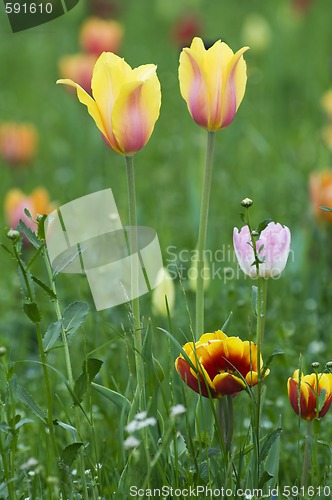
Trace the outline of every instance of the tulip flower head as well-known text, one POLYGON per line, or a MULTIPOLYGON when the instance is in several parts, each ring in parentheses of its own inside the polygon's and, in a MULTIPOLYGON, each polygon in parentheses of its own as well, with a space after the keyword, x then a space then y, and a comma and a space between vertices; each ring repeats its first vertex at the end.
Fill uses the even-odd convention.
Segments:
POLYGON ((323 221, 327 221, 332 222, 332 213, 321 209, 322 206, 328 207, 332 207, 332 171, 328 170, 318 172, 314 172, 310 175, 309 184, 310 196, 311 200, 312 210, 317 220, 323 221))
POLYGON ((37 226, 23 211, 27 208, 34 220, 37 214, 43 215, 48 214, 55 208, 54 204, 50 203, 49 195, 45 188, 39 187, 33 191, 30 195, 27 195, 18 189, 13 189, 9 190, 5 198, 4 207, 7 224, 12 228, 16 228, 21 219, 31 230, 35 231, 37 226))
MULTIPOLYGON (((91 83, 93 71, 97 58, 94 54, 76 54, 64 56, 60 59, 58 64, 60 76, 69 78, 75 81, 87 92, 91 92, 91 83)), ((71 90, 75 92, 72 88, 71 90)))
POLYGON ((22 165, 27 165, 34 157, 36 152, 38 140, 38 135, 34 126, 30 124, 18 123, 2 123, 0 126, 0 156, 4 158, 7 163, 13 166, 22 165))
MULTIPOLYGON (((276 277, 282 272, 286 265, 290 249, 291 234, 289 228, 278 223, 270 222, 260 234, 259 238, 256 242, 256 250, 259 261, 258 272, 259 276, 265 278, 276 277)), ((245 274, 253 278, 257 276, 257 269, 255 261, 255 256, 252 244, 249 226, 245 226, 240 229, 234 228, 233 235, 233 241, 235 253, 240 267, 245 274)))
MULTIPOLYGON (((213 333, 204 333, 196 343, 190 342, 184 345, 183 348, 191 363, 189 364, 187 360, 182 354, 176 359, 175 365, 178 372, 184 381, 190 388, 206 397, 218 398, 227 395, 235 395, 239 392, 249 387, 256 385, 258 381, 259 373, 263 366, 263 361, 261 357, 260 362, 260 367, 258 370, 257 361, 257 346, 253 342, 243 341, 237 337, 229 337, 219 329, 213 333)), ((268 374, 268 369, 264 374, 268 374)))
POLYGON ((155 314, 167 317, 168 313, 172 314, 174 308, 175 298, 175 288, 173 280, 170 274, 166 268, 161 268, 158 273, 156 279, 159 285, 153 289, 152 296, 152 307, 155 314), (166 304, 166 298, 167 300, 167 307, 166 304))
POLYGON ((332 403, 332 373, 313 373, 308 375, 300 374, 299 370, 296 370, 291 378, 288 379, 288 397, 293 408, 297 415, 306 420, 313 420, 316 418, 322 418, 328 411, 332 403))
POLYGON ((192 42, 190 48, 184 48, 180 54, 179 77, 181 94, 187 104, 189 112, 196 123, 207 130, 214 131, 224 128, 231 124, 244 96, 247 78, 246 73, 246 64, 242 55, 249 47, 244 47, 234 54, 228 45, 218 40, 213 46, 206 50, 201 38, 195 37, 192 42))
POLYGON ((156 72, 156 66, 151 64, 143 65, 133 69, 121 57, 109 52, 104 52, 98 59, 95 65, 91 84, 92 92, 92 97, 78 84, 71 80, 67 79, 58 80, 57 83, 66 84, 76 88, 78 98, 82 104, 86 105, 89 113, 93 118, 105 141, 113 150, 126 156, 131 156, 144 147, 148 141, 153 131, 155 123, 158 119, 161 102, 161 95, 160 84, 156 72))
POLYGON ((79 37, 80 39, 80 44, 84 52, 98 56, 103 52, 109 52, 118 53, 123 37, 123 28, 117 21, 111 20, 107 20, 96 17, 86 19, 82 26, 79 37))

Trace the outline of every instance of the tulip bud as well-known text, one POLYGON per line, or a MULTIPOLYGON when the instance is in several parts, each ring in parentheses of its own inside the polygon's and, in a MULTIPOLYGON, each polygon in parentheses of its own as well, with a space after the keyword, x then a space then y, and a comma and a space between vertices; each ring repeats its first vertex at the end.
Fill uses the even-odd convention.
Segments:
POLYGON ((152 303, 153 311, 156 315, 160 315, 166 317, 168 316, 168 310, 170 314, 173 312, 175 300, 175 289, 173 280, 166 268, 161 268, 158 273, 157 277, 157 281, 160 284, 155 288, 153 289, 152 296, 152 303), (166 299, 167 301, 167 307, 166 304, 166 299))
POLYGON ((295 412, 302 418, 309 421, 325 416, 332 403, 332 374, 322 373, 313 373, 308 375, 300 374, 299 370, 296 370, 291 378, 289 378, 287 383, 289 400, 295 412))

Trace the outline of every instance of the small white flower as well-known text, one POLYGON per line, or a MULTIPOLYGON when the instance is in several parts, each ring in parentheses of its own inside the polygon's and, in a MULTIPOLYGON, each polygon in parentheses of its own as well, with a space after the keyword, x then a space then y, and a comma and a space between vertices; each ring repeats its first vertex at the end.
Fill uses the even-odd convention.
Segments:
POLYGON ((27 462, 23 463, 20 468, 23 470, 32 468, 36 466, 38 462, 37 461, 34 457, 30 457, 27 462))
POLYGON ((176 406, 171 407, 170 411, 170 415, 173 417, 177 416, 178 415, 182 414, 186 412, 186 408, 181 404, 174 405, 176 406))
POLYGON ((140 442, 136 437, 132 436, 128 436, 126 440, 124 442, 124 448, 127 449, 131 449, 137 447, 140 443, 140 442))
POLYGON ((143 411, 135 415, 135 419, 138 420, 144 420, 147 416, 147 412, 145 411, 143 411))

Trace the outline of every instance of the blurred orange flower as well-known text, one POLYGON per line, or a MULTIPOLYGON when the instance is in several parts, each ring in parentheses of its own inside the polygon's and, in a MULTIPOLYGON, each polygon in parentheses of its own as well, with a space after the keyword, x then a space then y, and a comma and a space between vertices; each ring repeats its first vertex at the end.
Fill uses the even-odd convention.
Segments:
POLYGON ((97 60, 97 56, 93 54, 76 54, 64 56, 60 59, 58 65, 61 78, 68 78, 78 83, 86 92, 91 93, 91 82, 94 66, 97 60))
POLYGON ((27 165, 33 158, 36 152, 38 140, 38 136, 36 128, 31 124, 8 122, 0 124, 0 156, 9 164, 13 166, 20 165, 27 165))
POLYGON ((45 188, 38 187, 29 195, 27 195, 20 190, 16 188, 9 190, 5 198, 4 205, 4 209, 7 223, 11 228, 15 229, 21 218, 27 226, 34 231, 36 230, 36 226, 27 216, 23 210, 28 209, 33 219, 36 219, 37 214, 43 215, 48 214, 55 209, 55 205, 50 202, 49 194, 45 188))
POLYGON ((103 52, 109 52, 118 53, 123 37, 123 28, 117 21, 101 19, 97 17, 90 17, 82 25, 79 37, 82 49, 86 52, 98 56, 103 52))
POLYGON ((325 206, 332 208, 332 171, 328 170, 324 170, 326 171, 314 172, 310 175, 309 184, 310 193, 312 208, 314 214, 318 220, 324 220, 332 222, 332 213, 321 209, 320 207, 325 206))

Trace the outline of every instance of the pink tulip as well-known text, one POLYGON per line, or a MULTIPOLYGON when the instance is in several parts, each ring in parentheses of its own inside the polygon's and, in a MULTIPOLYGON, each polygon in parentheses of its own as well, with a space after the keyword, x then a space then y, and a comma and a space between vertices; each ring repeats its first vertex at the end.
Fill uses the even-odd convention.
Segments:
MULTIPOLYGON (((259 238, 256 242, 256 249, 258 258, 260 262, 258 275, 265 278, 276 277, 282 272, 286 265, 290 249, 291 234, 289 228, 278 223, 270 222, 260 234, 259 238)), ((239 230, 235 227, 233 233, 233 243, 238 262, 240 267, 245 274, 251 277, 257 277, 257 270, 255 262, 255 258, 248 226, 244 226, 239 230)))

